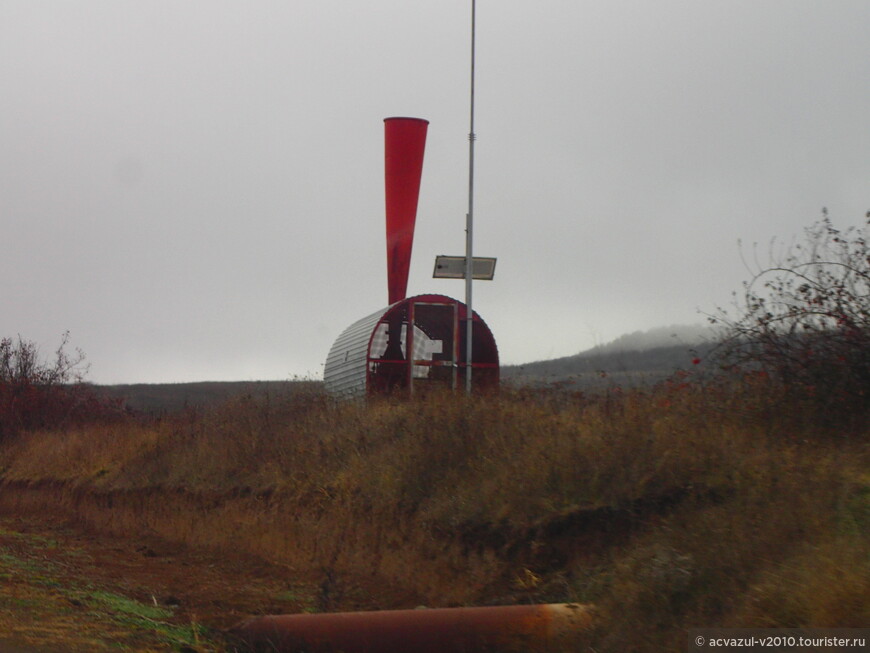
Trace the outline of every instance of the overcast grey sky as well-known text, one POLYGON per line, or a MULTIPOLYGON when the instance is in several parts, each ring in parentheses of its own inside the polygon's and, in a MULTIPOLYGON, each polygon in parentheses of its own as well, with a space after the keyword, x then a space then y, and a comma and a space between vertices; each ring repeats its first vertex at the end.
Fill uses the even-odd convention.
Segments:
MULTIPOLYGON (((0 0, 0 335, 37 340, 48 354, 66 329, 91 362, 89 379, 97 383, 267 379, 319 374, 331 344, 347 325, 387 304, 383 183, 383 117, 401 115, 430 120, 408 295, 433 292, 464 298, 463 282, 431 279, 435 254, 463 254, 467 183, 470 0, 334 0, 229 2, 225 0, 0 0)), ((630 331, 677 323, 697 323, 746 278, 736 243, 793 238, 827 207, 837 225, 860 224, 870 205, 870 3, 865 0, 594 0, 478 0, 475 231, 475 254, 499 257, 495 281, 475 283, 475 307, 494 332, 504 364, 570 355, 630 331)))

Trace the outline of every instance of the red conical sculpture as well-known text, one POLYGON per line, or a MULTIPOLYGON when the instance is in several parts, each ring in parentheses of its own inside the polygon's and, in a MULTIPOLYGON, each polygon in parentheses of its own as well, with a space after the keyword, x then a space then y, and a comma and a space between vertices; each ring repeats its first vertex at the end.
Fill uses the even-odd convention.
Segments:
POLYGON ((386 231, 389 305, 406 298, 411 254, 428 124, 428 120, 417 118, 394 117, 385 119, 385 180, 386 202, 386 231))

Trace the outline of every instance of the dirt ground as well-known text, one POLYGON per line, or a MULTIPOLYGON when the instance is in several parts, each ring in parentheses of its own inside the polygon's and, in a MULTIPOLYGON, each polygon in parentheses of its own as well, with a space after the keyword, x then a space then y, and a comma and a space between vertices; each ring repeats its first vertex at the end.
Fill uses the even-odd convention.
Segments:
POLYGON ((311 573, 302 573, 247 557, 190 549, 146 536, 132 540, 92 533, 72 523, 53 521, 35 516, 0 515, 0 652, 29 653, 115 651, 234 651, 220 632, 249 616, 359 607, 366 601, 346 591, 342 604, 323 605, 332 601, 329 583, 311 573))

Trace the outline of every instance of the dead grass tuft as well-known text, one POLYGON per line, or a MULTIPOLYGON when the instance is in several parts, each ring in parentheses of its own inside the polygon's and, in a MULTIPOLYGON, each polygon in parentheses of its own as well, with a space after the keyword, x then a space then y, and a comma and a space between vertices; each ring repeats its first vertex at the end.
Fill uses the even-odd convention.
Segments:
POLYGON ((240 397, 214 409, 151 422, 128 421, 55 432, 30 433, 4 445, 0 465, 6 488, 0 502, 26 501, 27 484, 42 483, 45 493, 97 526, 123 532, 146 527, 168 538, 248 551, 298 569, 321 570, 325 608, 350 588, 369 587, 359 603, 384 607, 530 601, 593 601, 603 617, 589 644, 599 651, 670 650, 684 647, 684 629, 694 625, 841 626, 867 624, 870 601, 867 426, 836 434, 814 417, 812 405, 795 404, 783 411, 781 394, 764 379, 751 377, 736 383, 702 382, 681 374, 653 391, 622 392, 613 388, 595 398, 554 392, 507 391, 483 398, 434 393, 423 400, 334 406, 318 392, 240 397))

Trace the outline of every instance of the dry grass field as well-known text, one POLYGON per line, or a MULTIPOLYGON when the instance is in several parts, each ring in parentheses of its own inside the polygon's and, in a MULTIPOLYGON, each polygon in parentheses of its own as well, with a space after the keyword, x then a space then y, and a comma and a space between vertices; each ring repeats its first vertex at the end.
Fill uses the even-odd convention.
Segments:
POLYGON ((762 374, 707 381, 683 372, 656 387, 629 391, 613 388, 592 396, 558 390, 510 390, 475 398, 449 393, 414 401, 385 400, 334 406, 314 384, 295 392, 241 396, 214 407, 158 418, 117 417, 57 430, 34 430, 0 442, 0 510, 12 514, 59 511, 98 532, 129 536, 147 532, 171 542, 258 557, 313 580, 317 588, 314 610, 572 601, 595 604, 599 620, 587 643, 594 651, 674 651, 685 647, 685 629, 696 626, 787 627, 858 627, 870 624, 870 429, 863 414, 831 415, 814 402, 791 396, 762 374))

